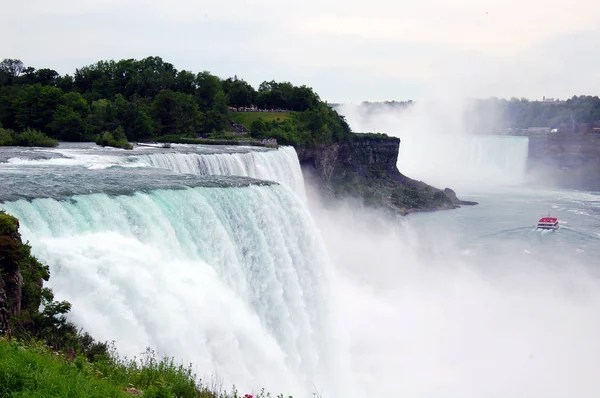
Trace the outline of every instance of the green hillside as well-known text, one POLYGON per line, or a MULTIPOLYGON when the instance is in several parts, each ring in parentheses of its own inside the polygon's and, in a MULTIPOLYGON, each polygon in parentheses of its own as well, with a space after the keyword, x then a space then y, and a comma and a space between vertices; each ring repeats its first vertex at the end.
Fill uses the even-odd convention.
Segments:
POLYGON ((251 123, 261 118, 264 122, 279 121, 283 121, 288 119, 290 112, 231 112, 229 115, 230 119, 237 123, 242 125, 251 130, 251 123))

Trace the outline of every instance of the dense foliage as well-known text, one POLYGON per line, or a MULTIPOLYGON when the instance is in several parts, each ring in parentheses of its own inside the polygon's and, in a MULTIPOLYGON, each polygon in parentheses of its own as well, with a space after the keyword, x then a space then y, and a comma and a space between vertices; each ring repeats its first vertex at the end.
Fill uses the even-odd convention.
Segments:
POLYGON ((26 129, 20 133, 9 129, 4 129, 0 127, 0 146, 27 146, 32 147, 36 146, 41 147, 53 147, 58 145, 58 141, 47 136, 38 130, 26 129))
POLYGON ((264 120, 259 119, 251 123, 251 133, 254 138, 276 138, 279 144, 288 145, 304 145, 309 146, 349 140, 352 135, 351 130, 345 119, 327 105, 320 103, 315 107, 303 112, 299 112, 291 114, 284 120, 273 120, 265 122, 264 120))
POLYGON ((109 146, 117 148, 128 149, 133 149, 133 147, 128 141, 126 137, 122 127, 119 127, 112 132, 107 131, 102 133, 97 136, 96 140, 96 144, 103 146, 109 146))
POLYGON ((127 140, 147 140, 169 135, 193 137, 221 134, 229 130, 230 108, 276 109, 294 113, 287 121, 258 126, 257 137, 281 138, 286 143, 324 143, 343 139, 351 132, 345 120, 323 102, 311 88, 304 86, 295 86, 288 82, 265 81, 256 89, 246 82, 236 77, 223 80, 205 71, 196 74, 185 70, 180 71, 159 57, 149 57, 139 60, 102 61, 77 69, 73 75, 62 75, 51 69, 38 69, 24 66, 20 60, 6 59, 0 63, 0 125, 15 131, 35 129, 55 139, 69 141, 84 141, 97 140, 106 143, 105 131, 114 135, 118 128, 122 129, 127 140))

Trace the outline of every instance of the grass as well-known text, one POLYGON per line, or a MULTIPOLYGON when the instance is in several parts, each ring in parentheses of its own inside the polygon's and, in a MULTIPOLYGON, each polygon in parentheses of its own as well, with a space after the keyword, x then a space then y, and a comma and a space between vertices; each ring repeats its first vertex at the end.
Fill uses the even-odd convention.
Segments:
POLYGON ((69 363, 61 357, 42 347, 35 347, 27 348, 16 343, 9 343, 5 341, 0 341, 0 397, 120 397, 127 396, 123 390, 109 381, 87 374, 74 363, 69 363))
POLYGON ((195 377, 188 368, 175 365, 172 360, 167 359, 157 360, 153 352, 148 351, 137 361, 120 360, 112 358, 101 359, 91 363, 82 356, 72 358, 53 351, 41 343, 23 344, 14 340, 10 342, 0 339, 0 398, 9 397, 124 397, 143 394, 145 398, 177 397, 186 398, 226 398, 227 394, 218 394, 196 383, 195 377))
MULTIPOLYGON (((168 358, 158 359, 153 351, 147 350, 140 358, 132 360, 122 360, 117 358, 113 347, 110 356, 90 362, 83 356, 72 357, 52 350, 42 343, 33 343, 25 344, 16 340, 8 341, 0 336, 0 398, 40 397, 103 398, 140 396, 146 398, 166 398, 170 397, 185 398, 271 398, 271 394, 262 390, 255 395, 239 393, 234 387, 231 392, 221 391, 217 387, 211 388, 197 381, 190 368, 175 364, 173 360, 168 358)), ((276 398, 285 398, 280 393, 276 398)))
POLYGON ((230 119, 237 123, 242 125, 250 130, 252 122, 256 120, 261 119, 266 122, 277 120, 283 121, 289 117, 289 112, 230 112, 229 115, 230 119))

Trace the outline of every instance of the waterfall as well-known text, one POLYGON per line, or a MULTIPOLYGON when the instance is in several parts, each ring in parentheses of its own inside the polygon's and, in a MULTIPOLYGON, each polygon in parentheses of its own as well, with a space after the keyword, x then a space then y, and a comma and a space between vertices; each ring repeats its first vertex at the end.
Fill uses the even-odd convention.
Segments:
POLYGON ((179 173, 202 175, 243 176, 278 182, 291 187, 298 195, 304 196, 304 181, 297 155, 293 147, 281 147, 277 150, 259 150, 242 153, 221 153, 211 154, 163 152, 140 155, 136 156, 138 163, 150 167, 166 169, 179 173))
MULTIPOLYGON (((331 386, 332 372, 339 373, 339 365, 335 365, 334 322, 329 307, 330 267, 322 240, 304 204, 290 188, 280 185, 253 185, 244 187, 199 187, 179 189, 158 189, 126 195, 110 196, 104 193, 71 196, 68 200, 45 198, 4 202, 0 207, 20 219, 23 238, 30 241, 35 255, 50 266, 52 275, 49 284, 58 299, 73 302, 70 319, 100 340, 114 340, 120 353, 132 357, 151 347, 161 354, 192 362, 199 377, 215 375, 228 386, 234 384, 245 392, 265 387, 274 392, 310 394, 315 386, 331 386)), ((169 158, 156 155, 155 160, 169 158)))
POLYGON ((527 165, 528 149, 528 137, 500 136, 475 136, 460 134, 449 134, 427 135, 410 134, 405 136, 400 135, 401 140, 398 163, 398 167, 401 172, 411 177, 423 180, 433 185, 444 187, 449 186, 463 190, 481 186, 492 187, 521 184, 525 181, 527 165))

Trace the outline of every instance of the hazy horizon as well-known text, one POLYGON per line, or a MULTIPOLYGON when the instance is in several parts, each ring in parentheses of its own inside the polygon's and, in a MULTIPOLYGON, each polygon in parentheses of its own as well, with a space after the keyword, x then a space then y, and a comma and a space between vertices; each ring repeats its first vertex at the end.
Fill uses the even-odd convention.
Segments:
POLYGON ((24 3, 6 2, 0 21, 0 32, 11 39, 4 43, 0 52, 2 58, 17 58, 36 68, 52 68, 63 74, 102 59, 141 58, 156 54, 179 68, 196 72, 207 70, 223 78, 236 75, 256 87, 264 80, 290 81, 295 84, 312 86, 324 100, 335 103, 448 96, 457 97, 566 97, 580 93, 600 93, 600 55, 593 50, 600 39, 600 4, 591 0, 577 0, 567 7, 555 0, 511 0, 500 4, 470 0, 455 4, 429 0, 414 2, 307 1, 300 4, 285 4, 271 0, 263 0, 250 4, 239 0, 194 2, 186 0, 150 4, 137 0, 93 0, 85 3, 67 0, 50 3, 34 0, 24 3))

